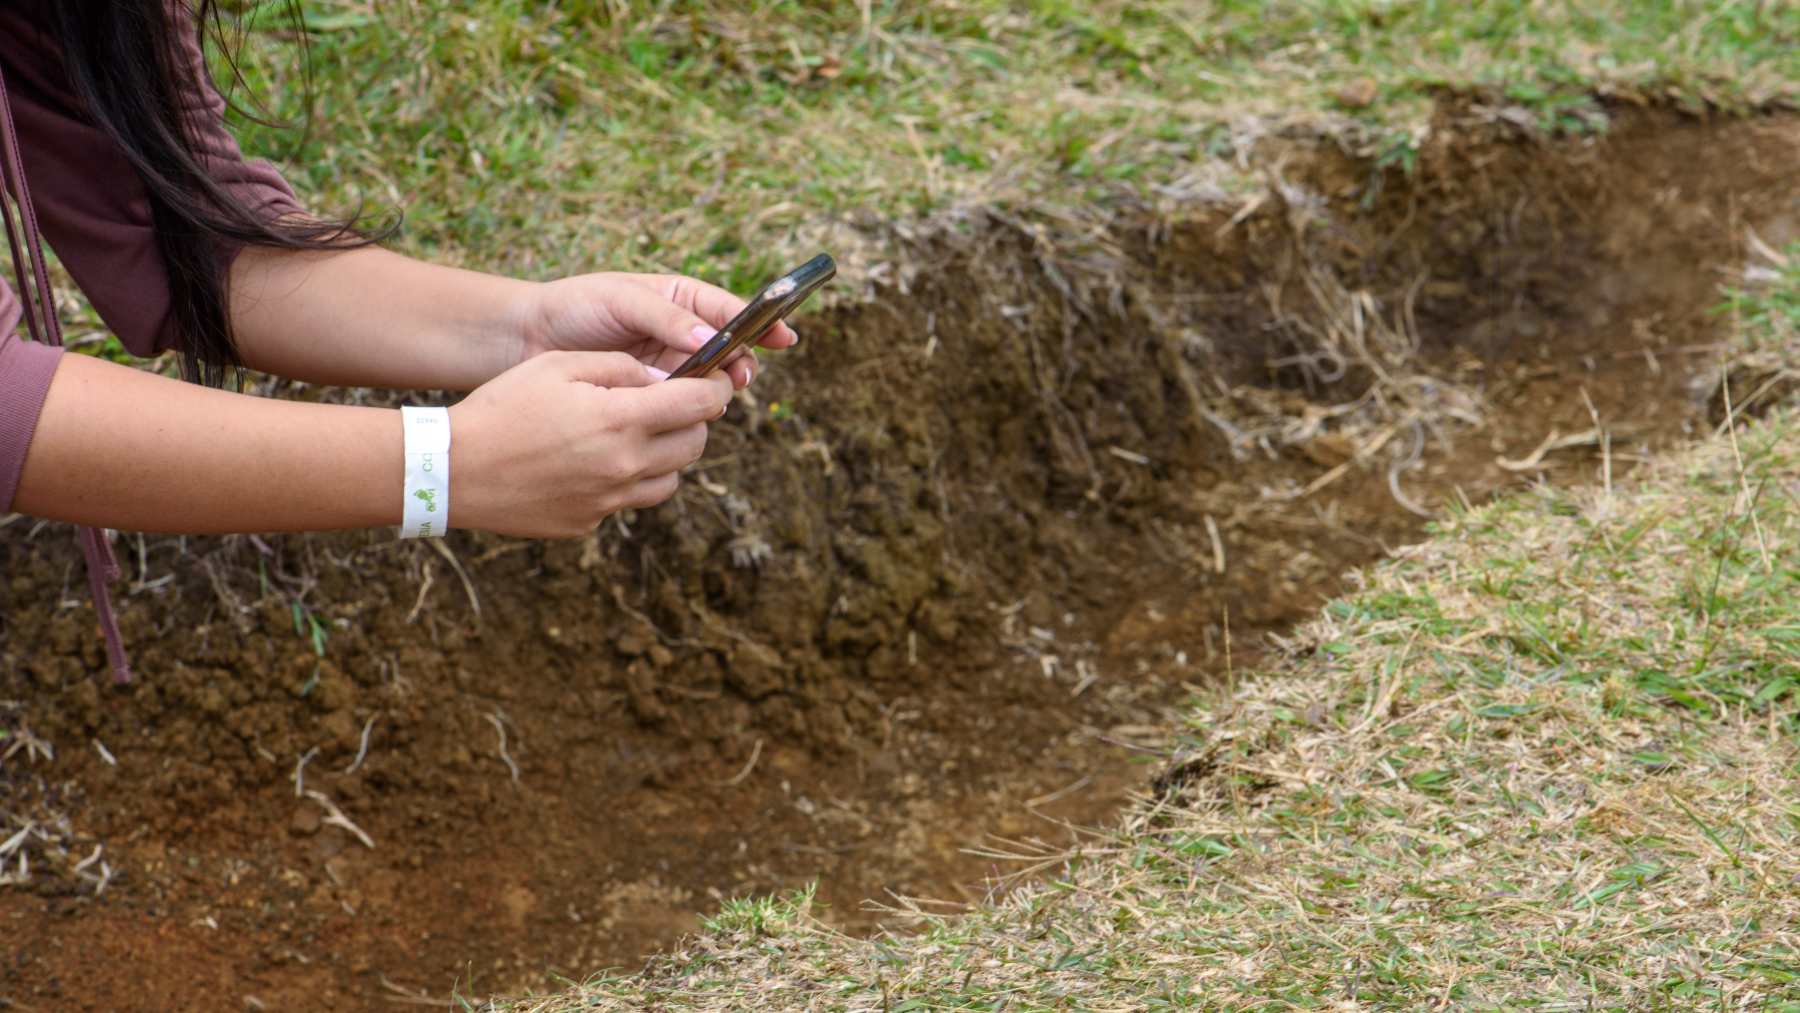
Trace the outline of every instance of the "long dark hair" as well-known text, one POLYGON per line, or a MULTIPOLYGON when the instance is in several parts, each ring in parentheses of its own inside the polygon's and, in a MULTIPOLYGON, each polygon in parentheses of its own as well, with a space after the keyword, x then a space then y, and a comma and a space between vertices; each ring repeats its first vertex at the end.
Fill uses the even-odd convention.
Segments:
MULTIPOLYGON (((397 228, 397 219, 376 230, 361 230, 356 216, 341 220, 271 221, 250 208, 210 176, 196 149, 181 107, 182 92, 212 86, 185 56, 182 33, 190 31, 203 52, 210 27, 215 38, 224 40, 223 17, 215 0, 48 0, 48 24, 62 47, 70 84, 96 125, 120 147, 146 187, 157 244, 167 267, 185 376, 212 386, 223 386, 242 366, 230 321, 226 248, 251 245, 297 250, 341 249, 376 242, 397 228)), ((298 8, 289 0, 288 14, 298 22, 298 8)), ((233 75, 239 74, 227 51, 233 75)))

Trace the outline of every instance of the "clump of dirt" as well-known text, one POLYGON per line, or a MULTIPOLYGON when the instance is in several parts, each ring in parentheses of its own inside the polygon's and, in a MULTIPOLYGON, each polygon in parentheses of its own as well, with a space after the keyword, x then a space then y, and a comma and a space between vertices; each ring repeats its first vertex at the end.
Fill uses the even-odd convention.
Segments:
POLYGON ((1449 106, 1411 175, 1310 144, 1253 153, 1274 169, 1270 194, 1244 207, 1109 208, 1084 238, 998 212, 895 244, 919 269, 872 300, 819 315, 716 432, 707 459, 669 506, 614 521, 586 542, 542 544, 458 533, 437 552, 371 533, 282 539, 122 539, 124 624, 142 679, 111 687, 66 532, 15 518, 0 534, 0 754, 0 840, 32 826, 1 859, 0 917, 16 944, 0 962, 0 997, 28 1007, 127 1009, 179 994, 191 1005, 382 1008, 392 1000, 533 987, 641 958, 726 897, 818 880, 833 917, 852 930, 883 923, 863 897, 971 898, 1004 866, 958 849, 982 836, 1061 838, 1060 821, 1099 822, 1140 779, 1129 757, 1161 740, 1160 709, 1317 605, 1345 572, 1420 534, 1423 511, 1538 477, 1585 477, 1706 422, 1695 376, 1718 365, 1717 290, 1741 262, 1746 225, 1775 245, 1800 236, 1800 132, 1791 118, 1713 124, 1660 113, 1627 114, 1607 137, 1546 142, 1466 122, 1449 106))

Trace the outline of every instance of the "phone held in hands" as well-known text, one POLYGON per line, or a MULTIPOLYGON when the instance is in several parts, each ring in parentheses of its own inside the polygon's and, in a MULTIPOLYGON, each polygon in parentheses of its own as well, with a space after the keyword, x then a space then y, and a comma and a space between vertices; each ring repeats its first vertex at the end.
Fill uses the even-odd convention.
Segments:
POLYGON ((702 377, 727 362, 740 348, 753 345, 836 273, 835 261, 827 254, 820 254, 766 286, 746 306, 700 349, 669 374, 669 378, 702 377))

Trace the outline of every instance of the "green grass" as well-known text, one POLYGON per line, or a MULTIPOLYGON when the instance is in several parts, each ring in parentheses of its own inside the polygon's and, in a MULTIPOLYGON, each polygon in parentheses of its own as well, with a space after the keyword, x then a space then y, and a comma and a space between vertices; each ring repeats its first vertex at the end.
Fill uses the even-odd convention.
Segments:
MULTIPOLYGON (((918 916, 922 932, 860 941, 835 934, 812 917, 810 894, 735 900, 697 935, 637 975, 598 977, 564 995, 491 1006, 506 1011, 800 1009, 813 1010, 1800 1009, 1800 606, 1800 407, 1790 402, 1760 420, 1641 469, 1626 486, 1538 490, 1441 520, 1429 541, 1380 566, 1297 635, 1280 666, 1193 708, 1158 789, 1112 829, 1071 852, 992 851, 1028 877, 1018 889, 956 918, 918 916)), ((1778 269, 1733 298, 1746 349, 1791 371, 1800 361, 1800 272, 1778 269)))
MULTIPOLYGON (((1248 155, 1259 141, 1294 131, 1332 136, 1391 165, 1409 167, 1444 93, 1471 95, 1480 117, 1547 132, 1604 130, 1608 99, 1734 110, 1800 104, 1800 6, 1764 0, 1601 0, 1597 2, 1398 0, 1033 0, 687 3, 608 0, 387 4, 361 0, 302 0, 305 46, 279 0, 262 0, 230 32, 245 86, 233 88, 233 125, 248 153, 276 161, 310 207, 323 213, 404 211, 408 225, 394 246, 427 259, 539 279, 599 269, 684 271, 746 293, 819 247, 837 254, 850 292, 894 254, 886 227, 973 204, 1056 220, 1068 209, 1130 201, 1164 208, 1264 186, 1248 155)), ((77 305, 69 337, 84 352, 130 361, 90 312, 77 305)))
MULTIPOLYGON (((1123 194, 1178 200, 1244 184, 1234 160, 1256 139, 1295 125, 1342 135, 1405 164, 1443 90, 1479 92, 1490 113, 1538 128, 1592 130, 1606 123, 1599 97, 1617 94, 1739 109, 1800 96, 1800 9, 1786 3, 1613 0, 1593 3, 1300 0, 1118 0, 1003 3, 975 0, 708 3, 486 0, 462 4, 376 4, 361 0, 310 0, 305 5, 315 89, 307 135, 240 123, 246 148, 276 158, 318 208, 404 207, 411 220, 403 245, 426 256, 539 277, 605 266, 690 271, 745 290, 816 241, 824 224, 849 216, 912 218, 967 202, 1034 208, 1079 204, 1123 194)), ((282 119, 306 120, 293 34, 265 2, 243 53, 250 90, 282 119)))

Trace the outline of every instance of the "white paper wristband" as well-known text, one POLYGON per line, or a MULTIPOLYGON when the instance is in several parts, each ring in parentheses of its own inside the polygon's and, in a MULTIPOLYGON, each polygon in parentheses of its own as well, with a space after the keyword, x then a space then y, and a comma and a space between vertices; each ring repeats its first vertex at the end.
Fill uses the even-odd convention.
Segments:
POLYGON ((403 514, 400 534, 402 538, 441 537, 448 528, 450 471, 450 420, 446 407, 402 407, 405 465, 403 514))

